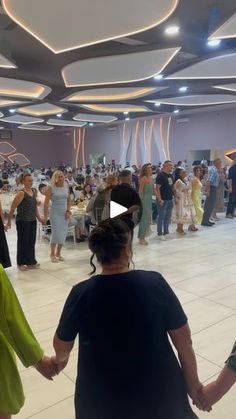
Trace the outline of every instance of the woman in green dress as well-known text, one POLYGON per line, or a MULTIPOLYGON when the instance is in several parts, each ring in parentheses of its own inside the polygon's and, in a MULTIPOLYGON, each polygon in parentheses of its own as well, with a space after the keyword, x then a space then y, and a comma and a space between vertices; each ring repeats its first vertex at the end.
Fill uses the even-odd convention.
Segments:
POLYGON ((201 178, 202 174, 202 170, 201 166, 194 166, 193 171, 194 175, 191 182, 192 186, 192 199, 196 215, 196 224, 201 225, 202 220, 203 216, 203 212, 204 212, 201 204, 202 188, 201 178))
POLYGON ((17 414, 23 405, 25 400, 21 381, 16 363, 15 352, 25 367, 34 366, 46 378, 52 380, 52 376, 55 375, 56 371, 51 359, 45 356, 30 327, 25 317, 13 288, 1 264, 0 267, 0 419, 10 419, 12 414, 17 414))
POLYGON ((142 168, 140 175, 140 181, 139 194, 141 199, 142 205, 142 215, 139 226, 139 230, 138 235, 140 245, 148 245, 148 242, 144 239, 151 234, 151 225, 152 203, 152 196, 154 193, 154 188, 152 176, 152 169, 151 164, 145 164, 142 168))

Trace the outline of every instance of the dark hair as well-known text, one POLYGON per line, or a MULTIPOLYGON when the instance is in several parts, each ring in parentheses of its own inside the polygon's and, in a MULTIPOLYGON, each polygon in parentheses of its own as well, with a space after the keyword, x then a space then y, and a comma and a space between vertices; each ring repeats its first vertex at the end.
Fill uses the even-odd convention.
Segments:
POLYGON ((93 229, 89 238, 88 242, 89 248, 93 254, 90 260, 90 263, 93 268, 92 274, 96 272, 96 268, 93 262, 94 255, 100 264, 110 264, 120 258, 122 250, 127 246, 132 237, 131 233, 129 228, 125 222, 119 219, 108 219, 103 221, 93 229))
POLYGON ((202 166, 198 165, 193 167, 193 172, 195 176, 196 174, 196 173, 199 169, 202 173, 202 166))
POLYGON ((42 188, 47 187, 47 185, 43 183, 41 183, 41 185, 40 183, 38 187, 39 191, 41 191, 42 188))
POLYGON ((124 169, 126 170, 122 170, 119 175, 119 179, 124 179, 128 177, 132 176, 131 172, 132 171, 128 170, 124 169))
POLYGON ((181 172, 185 170, 182 168, 176 168, 174 176, 174 183, 178 182, 176 181, 180 179, 182 180, 181 176, 180 175, 181 172))

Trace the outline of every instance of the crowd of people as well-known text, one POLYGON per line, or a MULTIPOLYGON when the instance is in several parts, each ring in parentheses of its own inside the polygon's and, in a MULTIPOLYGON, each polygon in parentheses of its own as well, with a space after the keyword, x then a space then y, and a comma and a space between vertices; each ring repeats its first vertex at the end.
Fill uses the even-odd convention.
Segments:
POLYGON ((165 161, 162 165, 154 166, 148 163, 141 167, 99 166, 94 168, 86 167, 77 170, 61 165, 54 169, 35 171, 30 167, 23 171, 18 167, 2 169, 1 187, 6 190, 14 189, 15 195, 6 219, 0 204, 0 262, 6 269, 11 263, 5 232, 10 229, 14 215, 17 234, 17 265, 20 270, 34 269, 39 267, 35 252, 37 221, 42 224, 46 235, 50 236, 50 257, 52 263, 63 262, 62 249, 66 239, 68 227, 72 220, 71 204, 85 207, 85 222, 78 221, 75 226, 80 235, 79 242, 88 239, 88 246, 92 253, 91 262, 93 277, 73 287, 65 305, 54 338, 55 355, 50 358, 45 355, 29 326, 5 271, 0 266, 0 419, 8 419, 19 411, 25 400, 14 356, 15 351, 25 366, 34 365, 43 376, 51 380, 64 369, 68 362, 76 337, 80 336, 79 355, 79 372, 75 393, 76 418, 95 419, 129 419, 133 417, 137 419, 192 419, 197 418, 189 403, 188 395, 199 409, 207 411, 227 392, 236 381, 236 346, 232 352, 217 380, 204 387, 198 376, 196 360, 191 340, 191 334, 183 308, 169 285, 159 273, 132 269, 133 243, 134 229, 136 225, 140 245, 148 245, 147 237, 152 233, 152 224, 157 223, 157 235, 161 241, 166 241, 170 234, 170 224, 176 225, 176 233, 179 237, 198 232, 199 226, 212 227, 218 221, 217 213, 224 211, 228 219, 234 219, 236 203, 236 161, 226 171, 220 159, 215 159, 210 167, 204 164, 195 165, 188 174, 186 165, 181 162, 174 166, 171 161, 165 161), (111 220, 109 210, 111 200, 126 207, 127 211, 111 220), (101 267, 103 272, 97 276, 94 256, 101 267), (179 364, 169 341, 169 337, 178 352, 179 364))
POLYGON ((157 223, 157 235, 161 241, 166 241, 170 234, 170 225, 176 225, 176 235, 182 236, 199 230, 199 226, 211 227, 219 220, 217 213, 226 212, 227 219, 234 219, 236 204, 236 160, 229 169, 224 168, 220 159, 215 159, 209 168, 205 164, 193 166, 191 173, 187 173, 186 163, 178 162, 174 167, 171 161, 165 161, 162 165, 154 166, 148 163, 143 165, 140 170, 135 166, 123 168, 120 166, 110 165, 106 167, 101 165, 93 168, 88 166, 75 170, 62 164, 54 170, 50 168, 36 171, 29 167, 23 173, 21 168, 3 167, 2 172, 2 189, 12 189, 15 193, 5 225, 2 211, 0 230, 1 238, 1 259, 4 267, 10 266, 10 259, 4 230, 11 229, 11 221, 16 213, 15 219, 17 234, 17 266, 22 270, 37 268, 39 264, 36 259, 35 250, 37 227, 37 221, 43 225, 44 237, 50 241, 50 256, 52 263, 65 260, 61 253, 67 236, 68 226, 74 226, 76 233, 77 242, 83 242, 87 239, 93 227, 110 216, 110 200, 114 201, 127 208, 127 213, 123 217, 130 225, 131 231, 139 221, 138 236, 140 245, 148 245, 147 237, 153 233, 151 225, 157 223), (84 209, 84 215, 74 218, 71 211, 72 205, 84 209), (14 184, 10 177, 14 177, 14 184))
MULTIPOLYGON (((235 345, 224 367, 216 380, 204 386, 199 379, 195 354, 192 346, 191 333, 185 312, 173 291, 163 277, 157 272, 129 269, 133 254, 132 241, 132 231, 124 219, 108 219, 98 224, 92 231, 89 237, 89 248, 101 266, 103 272, 73 287, 66 301, 53 341, 55 355, 51 357, 46 356, 30 327, 25 317, 13 288, 4 269, 0 266, 0 415, 0 419, 10 419, 12 414, 17 414, 24 403, 24 394, 14 355, 14 351, 26 367, 33 366, 46 378, 51 380, 66 367, 77 336, 79 334, 78 374, 75 391, 75 403, 76 419, 121 419, 157 419, 198 419, 190 406, 188 395, 199 409, 209 412, 214 404, 223 397, 236 381, 236 348, 235 345), (179 361, 174 353, 170 340, 176 349, 179 361)), ((91 260, 94 274, 97 268, 91 260)))

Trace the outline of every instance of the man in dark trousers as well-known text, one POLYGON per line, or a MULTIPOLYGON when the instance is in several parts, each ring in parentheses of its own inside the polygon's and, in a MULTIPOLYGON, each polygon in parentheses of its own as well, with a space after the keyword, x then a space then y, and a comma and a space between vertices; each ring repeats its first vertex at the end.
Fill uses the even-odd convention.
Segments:
POLYGON ((221 166, 221 160, 218 158, 213 161, 213 166, 209 168, 208 174, 208 178, 206 186, 206 190, 205 195, 206 195, 206 199, 204 207, 204 212, 201 226, 206 226, 210 227, 214 225, 214 223, 210 221, 210 219, 213 209, 214 209, 217 197, 217 189, 219 185, 220 177, 219 173, 221 166))
POLYGON ((233 164, 231 167, 230 167, 228 175, 228 183, 230 195, 229 196, 229 200, 226 213, 226 218, 234 219, 234 213, 236 206, 236 157, 233 164))

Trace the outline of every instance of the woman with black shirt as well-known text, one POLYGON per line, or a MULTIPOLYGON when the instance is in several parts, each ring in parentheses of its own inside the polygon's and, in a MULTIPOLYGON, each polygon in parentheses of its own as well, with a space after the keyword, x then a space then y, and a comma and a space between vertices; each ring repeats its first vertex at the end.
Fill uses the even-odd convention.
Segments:
POLYGON ((37 198, 37 193, 36 189, 32 188, 33 180, 31 174, 27 173, 22 174, 21 182, 25 186, 22 190, 18 192, 13 201, 8 217, 7 228, 11 228, 11 220, 17 208, 16 222, 17 236, 17 264, 20 270, 24 271, 28 268, 37 268, 39 265, 35 258, 35 248, 37 225, 36 217, 41 222, 43 222, 38 213, 36 196, 37 198))
POLYGON ((196 417, 189 404, 187 393, 198 404, 198 393, 202 386, 198 378, 196 361, 191 341, 191 335, 186 316, 176 296, 163 277, 156 272, 129 269, 132 256, 132 234, 124 221, 111 219, 103 222, 94 228, 89 238, 89 246, 102 268, 102 273, 73 287, 65 305, 54 339, 55 356, 54 361, 57 365, 58 372, 66 366, 77 335, 79 335, 79 361, 75 397, 76 419, 192 419, 196 417), (168 338, 170 338, 177 350, 181 367, 178 362, 168 338))

